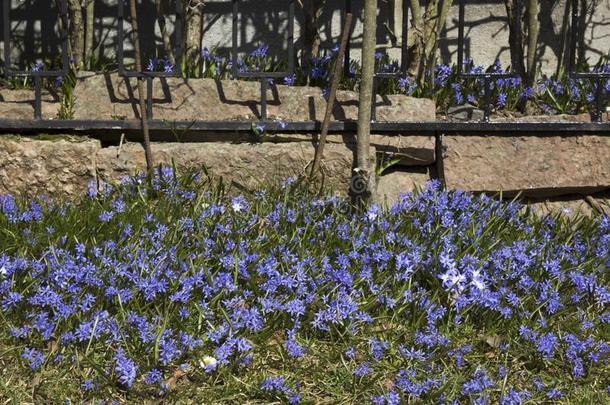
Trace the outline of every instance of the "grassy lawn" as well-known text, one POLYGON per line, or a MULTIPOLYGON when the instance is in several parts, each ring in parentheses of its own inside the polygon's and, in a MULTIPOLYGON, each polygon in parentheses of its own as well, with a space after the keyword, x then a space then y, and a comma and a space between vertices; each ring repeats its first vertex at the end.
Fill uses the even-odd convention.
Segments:
POLYGON ((166 168, 150 182, 140 177, 87 193, 78 204, 42 198, 23 201, 0 195, 0 397, 7 403, 109 402, 128 403, 385 403, 494 404, 545 403, 610 404, 610 218, 537 217, 518 204, 460 192, 445 192, 435 183, 386 210, 374 206, 358 214, 341 197, 314 195, 296 180, 238 197, 226 195, 220 183, 193 173, 178 175, 166 168))

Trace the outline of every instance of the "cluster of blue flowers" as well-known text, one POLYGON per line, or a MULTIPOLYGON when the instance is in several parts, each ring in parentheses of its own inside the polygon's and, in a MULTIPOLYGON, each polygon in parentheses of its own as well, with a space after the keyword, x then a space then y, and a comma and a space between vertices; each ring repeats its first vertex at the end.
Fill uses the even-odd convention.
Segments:
MULTIPOLYGON (((534 101, 545 113, 577 113, 592 109, 598 84, 594 81, 583 79, 575 79, 568 76, 559 78, 543 76, 532 86, 525 86, 520 77, 493 78, 490 83, 491 99, 495 110, 507 109, 512 111, 521 102, 525 100, 534 101)), ((448 64, 438 64, 431 72, 427 72, 421 86, 412 78, 405 74, 400 75, 395 79, 384 78, 379 80, 376 90, 381 94, 401 94, 433 98, 441 108, 468 103, 482 107, 486 104, 484 78, 458 78, 456 67, 448 64)), ((336 62, 339 46, 335 45, 321 56, 312 58, 305 66, 297 66, 297 72, 283 79, 281 84, 292 86, 306 84, 321 87, 324 96, 328 95, 333 66, 336 62)), ((286 64, 272 63, 267 45, 261 45, 243 59, 238 59, 239 71, 277 71, 286 64)), ((206 62, 204 69, 204 77, 232 78, 230 71, 231 61, 213 54, 206 48, 203 52, 203 57, 206 62)), ((486 69, 483 65, 476 65, 472 59, 466 59, 463 70, 467 73, 510 73, 510 67, 503 67, 499 60, 486 69)), ((375 53, 376 71, 380 73, 400 73, 399 64, 381 51, 375 53)), ((360 70, 357 63, 351 62, 341 85, 347 89, 353 89, 357 86, 360 70)), ((610 64, 601 64, 589 70, 605 72, 610 71, 610 64)), ((605 93, 610 93, 610 80, 606 80, 601 82, 605 93)), ((270 85, 275 82, 270 79, 270 85)))
POLYGON ((154 58, 150 59, 146 67, 146 71, 150 72, 154 72, 159 71, 166 73, 174 73, 174 66, 168 57, 164 57, 166 58, 160 59, 154 58))
POLYGON ((270 367, 258 384, 261 397, 299 403, 308 374, 291 375, 290 370, 309 363, 347 369, 347 392, 357 391, 374 403, 394 404, 417 398, 438 403, 470 402, 513 404, 578 398, 577 387, 607 392, 610 382, 610 218, 604 215, 578 226, 556 217, 531 218, 519 203, 504 203, 483 195, 443 191, 435 181, 418 194, 406 196, 387 211, 375 206, 362 213, 345 214, 338 196, 319 197, 301 193, 298 182, 286 181, 278 191, 260 190, 251 196, 219 197, 200 175, 178 176, 169 169, 162 169, 149 184, 143 176, 127 179, 121 186, 92 189, 81 205, 57 204, 42 198, 23 206, 10 196, 0 196, 0 228, 2 232, 0 268, 1 341, 17 346, 22 363, 34 372, 64 364, 95 362, 81 382, 84 392, 93 393, 101 386, 168 388, 165 381, 179 368, 201 384, 215 384, 214 375, 246 375, 268 363, 271 353, 281 353, 283 366, 270 367))

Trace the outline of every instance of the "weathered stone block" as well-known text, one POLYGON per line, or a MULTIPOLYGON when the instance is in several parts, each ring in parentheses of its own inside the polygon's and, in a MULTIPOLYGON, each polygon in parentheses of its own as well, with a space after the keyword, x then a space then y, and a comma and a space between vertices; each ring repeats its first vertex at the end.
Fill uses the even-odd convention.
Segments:
MULTIPOLYGON (((34 119, 34 113, 35 95, 34 90, 16 90, 2 89, 0 92, 0 117, 7 119, 34 119)), ((60 108, 60 100, 58 94, 53 94, 43 89, 41 96, 41 115, 43 119, 56 119, 60 108)))
POLYGON ((86 191, 90 181, 96 180, 96 154, 100 147, 99 141, 77 139, 41 140, 13 137, 0 137, 0 194, 24 194, 32 197, 39 194, 52 195, 58 194, 65 196, 75 197, 86 191))
MULTIPOLYGON (((153 144, 152 148, 155 164, 169 165, 173 162, 179 169, 207 167, 211 174, 217 177, 222 177, 225 183, 239 189, 253 189, 258 186, 276 182, 302 173, 314 156, 315 148, 310 144, 302 142, 275 144, 271 143, 249 144, 204 143, 194 144, 171 143, 153 144)), ((99 179, 106 181, 116 181, 126 176, 138 173, 145 169, 145 161, 143 149, 139 144, 127 144, 122 146, 120 153, 117 147, 104 148, 99 151, 97 157, 99 179)), ((348 193, 355 151, 341 144, 328 144, 325 149, 323 166, 326 185, 339 192, 348 193)))
MULTIPOLYGON (((154 79, 153 92, 154 102, 153 111, 154 118, 172 121, 211 120, 257 120, 260 113, 260 82, 234 80, 216 81, 212 79, 191 79, 187 81, 178 78, 154 79)), ((113 116, 132 118, 136 117, 139 110, 137 99, 137 88, 135 79, 128 81, 115 74, 105 74, 85 73, 80 75, 74 93, 77 100, 75 107, 75 119, 109 119, 113 116)), ((292 121, 322 120, 325 112, 326 104, 320 88, 310 87, 293 87, 278 85, 268 90, 268 117, 292 121)), ((400 94, 377 98, 377 121, 430 121, 435 119, 435 105, 432 100, 409 97, 400 94)), ((334 110, 334 120, 357 120, 358 93, 350 91, 337 91, 337 104, 334 110)))
POLYGON ((427 182, 431 179, 429 169, 425 167, 419 168, 411 168, 407 170, 402 168, 389 170, 377 179, 377 200, 383 205, 390 207, 399 200, 402 194, 411 193, 418 187, 423 188, 427 182))
MULTIPOLYGON (((419 135, 393 135, 371 134, 370 138, 372 147, 378 152, 400 160, 398 164, 404 166, 425 166, 433 164, 436 160, 435 153, 435 139, 433 136, 419 135)), ((278 133, 266 135, 265 140, 273 142, 311 142, 319 139, 317 134, 301 134, 278 133)), ((355 134, 349 134, 329 134, 325 141, 330 144, 344 144, 354 147, 357 143, 357 138, 355 134)))
POLYGON ((446 184, 449 188, 470 191, 485 191, 496 192, 501 191, 509 195, 522 191, 524 196, 536 196, 540 197, 578 193, 589 193, 610 187, 610 136, 586 136, 569 137, 553 136, 546 137, 472 136, 444 136, 443 141, 443 173, 446 184))
POLYGON ((591 216, 595 212, 587 202, 582 197, 578 199, 568 200, 552 200, 532 202, 528 204, 532 212, 540 216, 560 214, 566 216, 574 216, 578 215, 591 216))

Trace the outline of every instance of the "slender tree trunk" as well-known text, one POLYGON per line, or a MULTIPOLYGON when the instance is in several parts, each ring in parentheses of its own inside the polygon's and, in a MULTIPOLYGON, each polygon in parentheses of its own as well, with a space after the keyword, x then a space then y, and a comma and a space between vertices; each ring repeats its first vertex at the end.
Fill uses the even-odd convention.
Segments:
POLYGON ((375 73, 375 58, 377 18, 377 0, 365 0, 364 9, 364 26, 363 33, 361 62, 362 66, 362 73, 359 94, 358 125, 357 144, 357 166, 355 175, 352 181, 352 191, 356 193, 361 204, 368 202, 374 195, 376 182, 374 168, 371 171, 370 152, 370 137, 371 109, 373 94, 373 77, 375 73), (362 191, 357 185, 364 186, 362 191))
POLYGON ((186 67, 193 72, 199 72, 201 65, 201 49, 203 29, 203 12, 204 0, 191 0, 187 2, 186 19, 186 67))
POLYGON ((85 64, 88 69, 92 69, 92 65, 94 42, 94 20, 95 4, 95 0, 88 0, 86 7, 86 26, 85 33, 86 31, 85 40, 86 40, 84 56, 85 58, 85 64))
POLYGON ((586 60, 586 53, 587 49, 585 41, 585 33, 587 25, 587 15, 588 11, 587 6, 587 0, 580 0, 580 7, 578 23, 577 32, 577 56, 575 60, 576 65, 575 68, 581 63, 586 60))
POLYGON ((538 0, 528 0, 526 11, 527 11, 528 35, 527 40, 528 44, 527 51, 527 68, 526 85, 530 86, 535 82, 537 71, 537 48, 540 24, 538 19, 539 9, 538 0))
POLYGON ((526 68, 524 62, 524 53, 522 27, 521 22, 524 9, 523 0, 506 0, 505 6, 508 20, 509 34, 509 43, 512 69, 523 78, 526 78, 526 68))
POLYGON ((176 62, 172 44, 171 37, 167 29, 167 26, 165 18, 165 8, 163 7, 162 0, 154 0, 155 7, 157 16, 157 22, 159 26, 164 46, 165 52, 167 56, 171 63, 175 65, 176 62))
POLYGON ((569 69, 570 57, 570 32, 571 28, 569 23, 571 14, 571 8, 572 2, 569 0, 567 0, 565 4, 565 9, 563 15, 562 21, 561 40, 561 47, 559 51, 559 55, 555 75, 560 76, 569 69))
POLYGON ((447 17, 453 0, 429 0, 422 15, 419 0, 410 0, 410 7, 412 19, 412 26, 409 34, 413 36, 414 43, 410 55, 410 61, 409 72, 417 78, 418 82, 422 82, 425 76, 426 71, 431 71, 437 60, 437 56, 438 42, 442 31, 445 26, 447 17))
POLYGON ((74 60, 74 66, 78 69, 80 69, 82 65, 84 48, 84 30, 82 8, 79 0, 68 0, 68 6, 70 21, 70 29, 69 33, 70 37, 72 56, 74 60))
POLYGON ((413 38, 413 47, 410 53, 410 65, 408 70, 411 75, 415 76, 419 83, 421 77, 418 77, 423 53, 424 43, 424 28, 423 19, 421 15, 420 3, 419 0, 410 0, 410 8, 412 20, 412 25, 410 29, 410 34, 413 38))
POLYGON ((311 59, 317 57, 321 41, 319 33, 319 19, 322 13, 326 0, 310 0, 305 2, 303 7, 304 15, 303 42, 303 48, 301 56, 301 64, 307 71, 309 68, 311 59))
POLYGON ((429 3, 426 15, 428 16, 425 33, 426 37, 426 45, 425 49, 426 61, 423 72, 428 71, 432 72, 437 60, 437 55, 438 43, 440 39, 441 33, 445 26, 448 13, 452 4, 452 0, 444 0, 440 5, 438 0, 429 3), (441 6, 439 10, 439 5, 441 6))
MULTIPOLYGON (((146 106, 143 79, 142 77, 138 77, 138 92, 140 108, 141 121, 147 169, 148 175, 152 174, 153 166, 154 166, 149 134, 148 121, 148 114, 146 106)), ((137 14, 137 7, 136 0, 130 0, 130 6, 133 38, 133 42, 135 57, 136 72, 142 72, 141 50, 140 47, 137 14)))

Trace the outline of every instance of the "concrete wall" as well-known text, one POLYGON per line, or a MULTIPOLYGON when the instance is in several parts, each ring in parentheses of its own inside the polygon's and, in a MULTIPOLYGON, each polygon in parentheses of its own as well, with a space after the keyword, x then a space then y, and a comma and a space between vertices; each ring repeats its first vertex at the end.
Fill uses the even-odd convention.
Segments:
MULTIPOLYGON (((38 60, 51 58, 59 44, 53 2, 48 0, 12 0, 11 25, 13 39, 11 46, 13 57, 21 66, 30 67, 38 60)), ((504 62, 509 61, 508 40, 508 31, 505 20, 504 0, 467 0, 466 55, 472 57, 477 63, 490 64, 498 57, 504 62)), ((286 37, 286 0, 242 0, 241 10, 240 49, 245 52, 253 50, 260 43, 270 44, 272 54, 279 58, 285 57, 286 37)), ((540 54, 543 71, 553 72, 564 47, 562 27, 566 14, 566 0, 542 0, 540 54)), ((610 53, 610 0, 588 0, 590 10, 586 17, 587 27, 584 33, 586 54, 594 63, 601 55, 610 53)), ((228 54, 231 46, 231 0, 208 0, 205 5, 204 46, 217 49, 228 54)), ((116 60, 117 35, 116 0, 96 0, 95 31, 97 56, 116 60)), ((147 56, 164 56, 152 0, 143 0, 140 12, 143 43, 147 56)), ((340 33, 343 1, 329 0, 322 16, 321 34, 325 48, 338 41, 340 33)), ((443 62, 455 61, 456 55, 458 8, 453 6, 440 45, 440 54, 443 62)), ((394 0, 380 1, 378 44, 391 43, 387 27, 392 27, 394 23, 394 0)), ((352 41, 354 58, 358 60, 362 29, 362 0, 353 0, 356 20, 352 41)), ((295 36, 298 48, 302 13, 297 5, 295 36)), ((399 50, 391 47, 388 52, 398 59, 399 50)), ((131 56, 129 40, 125 42, 127 58, 131 56)))

